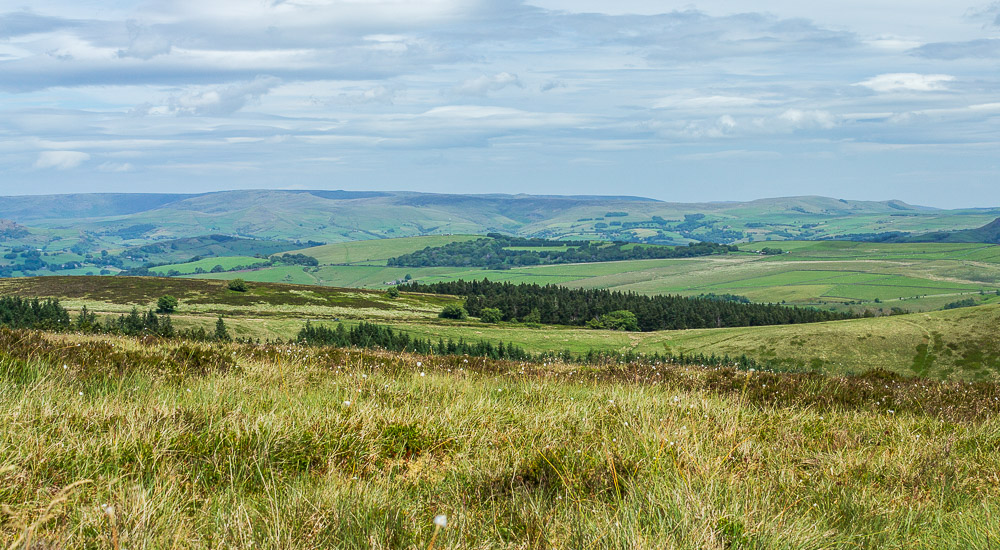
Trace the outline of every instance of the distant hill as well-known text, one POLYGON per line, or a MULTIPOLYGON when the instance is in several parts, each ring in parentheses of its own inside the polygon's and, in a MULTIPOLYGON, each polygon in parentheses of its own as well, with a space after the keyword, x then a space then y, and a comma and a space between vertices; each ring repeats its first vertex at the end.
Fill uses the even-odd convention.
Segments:
POLYGON ((139 258, 156 263, 176 262, 187 261, 193 257, 251 256, 258 254, 265 256, 300 248, 301 244, 282 241, 240 238, 223 235, 205 235, 194 237, 162 241, 124 250, 121 255, 139 258))
POLYGON ((983 243, 1000 244, 1000 217, 981 227, 971 229, 951 231, 937 231, 903 238, 893 242, 927 243, 932 243, 936 242, 945 243, 983 243))
POLYGON ((188 194, 163 194, 131 193, 101 194, 79 194, 8 196, 0 198, 0 218, 12 219, 21 223, 38 220, 94 218, 134 214, 162 207, 168 204, 196 196, 188 194))
POLYGON ((589 196, 483 195, 327 190, 239 190, 192 194, 86 194, 0 197, 0 217, 18 224, 20 237, 3 242, 8 249, 26 245, 50 253, 70 250, 75 256, 59 257, 60 263, 69 263, 104 249, 116 254, 130 248, 206 235, 217 235, 291 243, 311 241, 330 243, 431 235, 481 235, 491 232, 552 239, 585 239, 680 245, 702 241, 722 243, 823 239, 872 240, 978 228, 1000 216, 1000 209, 941 210, 897 201, 860 201, 813 196, 771 198, 742 202, 677 203, 630 196, 589 196))

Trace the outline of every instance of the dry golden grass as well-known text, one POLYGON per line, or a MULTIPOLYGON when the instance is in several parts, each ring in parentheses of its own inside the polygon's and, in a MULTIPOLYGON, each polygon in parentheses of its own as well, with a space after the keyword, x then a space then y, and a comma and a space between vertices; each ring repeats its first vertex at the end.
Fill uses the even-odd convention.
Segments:
POLYGON ((0 334, 0 548, 428 548, 491 548, 991 548, 1000 542, 1000 420, 1000 393, 995 383, 942 383, 877 373, 859 379, 633 365, 591 368, 299 347, 220 345, 6 331, 0 334), (447 515, 447 527, 435 527, 433 517, 447 515))

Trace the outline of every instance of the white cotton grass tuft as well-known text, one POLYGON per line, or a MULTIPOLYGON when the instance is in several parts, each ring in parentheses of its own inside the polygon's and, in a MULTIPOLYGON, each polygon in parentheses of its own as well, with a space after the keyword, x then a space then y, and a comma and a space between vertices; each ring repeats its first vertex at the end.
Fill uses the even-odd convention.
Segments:
POLYGON ((447 515, 441 514, 434 517, 434 524, 438 527, 443 528, 447 526, 447 515))

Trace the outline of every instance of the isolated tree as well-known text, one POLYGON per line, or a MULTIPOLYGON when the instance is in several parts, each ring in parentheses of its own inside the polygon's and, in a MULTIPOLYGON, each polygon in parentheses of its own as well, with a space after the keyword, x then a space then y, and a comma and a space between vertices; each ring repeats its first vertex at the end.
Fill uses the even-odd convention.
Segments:
POLYGON ((177 298, 171 295, 163 295, 157 301, 157 313, 171 313, 175 311, 179 304, 179 302, 177 298))
POLYGON ((231 341, 231 337, 225 324, 223 318, 219 315, 216 325, 215 329, 214 338, 219 341, 226 342, 231 341))
POLYGON ((400 294, 399 290, 395 287, 391 287, 387 292, 388 297, 393 299, 397 298, 401 295, 400 294))
POLYGON ((246 292, 249 288, 246 282, 242 279, 234 279, 228 282, 228 289, 239 292, 246 292))

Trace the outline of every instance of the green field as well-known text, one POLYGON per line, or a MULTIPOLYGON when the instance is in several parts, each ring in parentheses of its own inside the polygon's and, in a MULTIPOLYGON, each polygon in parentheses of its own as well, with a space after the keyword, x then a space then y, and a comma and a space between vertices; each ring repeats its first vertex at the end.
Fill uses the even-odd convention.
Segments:
POLYGON ((218 315, 224 315, 237 336, 258 339, 292 339, 307 320, 334 325, 338 320, 350 324, 367 319, 392 326, 427 339, 446 338, 514 343, 532 352, 569 350, 580 354, 592 349, 625 352, 748 356, 781 368, 830 374, 860 373, 875 368, 942 379, 975 380, 1000 378, 1000 343, 994 328, 1000 325, 1000 303, 952 310, 800 325, 688 330, 633 333, 554 326, 534 327, 516 323, 486 324, 475 321, 450 321, 437 318, 442 306, 460 302, 452 297, 404 293, 395 300, 380 291, 266 283, 254 283, 246 294, 229 291, 223 282, 207 280, 120 277, 108 278, 74 277, 48 277, 0 280, 0 293, 60 298, 69 309, 87 308, 103 314, 122 314, 134 307, 151 308, 161 294, 172 294, 182 301, 173 321, 180 327, 202 327, 210 330, 218 315))
POLYGON ((345 242, 325 245, 292 251, 317 258, 321 264, 332 265, 348 264, 361 265, 385 265, 385 261, 390 258, 413 252, 428 247, 438 247, 454 242, 460 242, 477 239, 483 237, 476 235, 435 235, 425 236, 345 242))
MULTIPOLYGON (((165 265, 152 268, 149 271, 164 275, 172 271, 176 271, 182 274, 193 274, 199 269, 209 272, 217 266, 221 266, 225 270, 229 270, 239 266, 250 266, 256 263, 261 263, 266 261, 266 259, 249 256, 228 256, 224 257, 218 257, 206 258, 199 261, 165 265)), ((234 277, 230 274, 230 278, 234 277)))
MULTIPOLYGON (((787 241, 769 246, 779 246, 789 253, 768 257, 754 253, 761 244, 743 244, 741 253, 686 259, 647 260, 526 267, 499 271, 474 268, 419 268, 385 267, 385 258, 449 239, 470 239, 474 236, 450 236, 379 240, 331 245, 300 251, 322 259, 319 268, 275 267, 240 274, 248 280, 365 288, 384 288, 408 275, 423 283, 464 279, 488 279, 499 282, 557 284, 575 288, 604 288, 648 294, 698 295, 707 293, 744 295, 755 301, 827 308, 868 309, 887 312, 895 307, 911 311, 933 310, 972 296, 994 294, 1000 287, 1000 246, 981 244, 899 244, 787 241), (330 265, 351 261, 353 265, 330 265)), ((204 274, 197 277, 228 279, 232 274, 204 274)))

